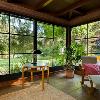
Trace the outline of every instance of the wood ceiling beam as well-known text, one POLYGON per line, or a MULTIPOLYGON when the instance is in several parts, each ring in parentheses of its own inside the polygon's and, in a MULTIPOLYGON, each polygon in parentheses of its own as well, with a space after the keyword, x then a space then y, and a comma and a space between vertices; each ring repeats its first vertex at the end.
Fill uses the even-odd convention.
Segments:
POLYGON ((12 3, 23 3, 23 0, 6 0, 7 2, 12 3))
POLYGON ((78 8, 87 3, 93 0, 80 0, 76 2, 75 3, 70 5, 59 12, 55 14, 52 14, 56 16, 61 16, 65 14, 66 14, 66 13, 78 8))
POLYGON ((43 5, 47 5, 45 4, 47 3, 52 0, 39 0, 38 3, 37 2, 34 6, 33 5, 34 1, 32 0, 20 0, 24 2, 23 3, 27 5, 33 6, 33 7, 34 10, 37 10, 43 7, 43 5))
POLYGON ((54 0, 40 0, 40 2, 33 8, 36 10, 40 9, 46 6, 52 2, 54 0))
POLYGON ((76 10, 72 10, 72 12, 74 12, 80 15, 82 15, 82 13, 76 10))
POLYGON ((99 19, 100 19, 100 8, 94 10, 90 12, 89 12, 85 15, 84 16, 80 16, 69 21, 69 24, 72 26, 74 26, 86 23, 99 19))
POLYGON ((39 0, 38 3, 37 3, 33 6, 34 1, 32 0, 7 0, 8 2, 17 3, 23 3, 19 5, 25 5, 29 6, 28 9, 31 5, 31 9, 32 8, 35 10, 42 9, 40 8, 44 7, 53 1, 54 0, 39 0))
POLYGON ((11 13, 15 13, 20 15, 29 17, 40 20, 55 24, 57 24, 65 26, 69 25, 68 21, 65 20, 60 18, 57 18, 53 16, 49 15, 45 13, 43 13, 36 11, 26 8, 22 7, 21 6, 10 3, 5 2, 1 1, 0 2, 0 10, 2 10, 7 11, 11 13))

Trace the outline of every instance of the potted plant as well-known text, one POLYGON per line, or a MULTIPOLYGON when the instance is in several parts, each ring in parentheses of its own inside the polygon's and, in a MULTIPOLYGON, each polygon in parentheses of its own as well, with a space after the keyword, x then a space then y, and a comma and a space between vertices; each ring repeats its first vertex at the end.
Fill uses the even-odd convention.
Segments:
POLYGON ((72 43, 71 45, 75 52, 74 53, 74 62, 76 72, 77 70, 81 70, 81 57, 84 55, 86 55, 84 49, 85 48, 84 45, 76 42, 72 43))
POLYGON ((67 47, 65 51, 66 59, 66 68, 65 66, 66 73, 66 77, 69 78, 73 78, 74 76, 74 67, 73 63, 75 58, 74 56, 75 50, 70 46, 68 47, 67 47))

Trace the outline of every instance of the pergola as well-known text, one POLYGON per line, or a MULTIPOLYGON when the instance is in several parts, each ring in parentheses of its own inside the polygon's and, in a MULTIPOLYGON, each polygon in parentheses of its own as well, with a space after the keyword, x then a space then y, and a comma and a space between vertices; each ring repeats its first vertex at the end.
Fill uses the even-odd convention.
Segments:
POLYGON ((53 24, 64 26, 67 28, 66 45, 67 47, 71 42, 71 28, 74 26, 83 24, 97 20, 100 18, 100 5, 99 0, 0 0, 0 10, 2 11, 6 11, 11 13, 20 15, 39 20, 53 24))

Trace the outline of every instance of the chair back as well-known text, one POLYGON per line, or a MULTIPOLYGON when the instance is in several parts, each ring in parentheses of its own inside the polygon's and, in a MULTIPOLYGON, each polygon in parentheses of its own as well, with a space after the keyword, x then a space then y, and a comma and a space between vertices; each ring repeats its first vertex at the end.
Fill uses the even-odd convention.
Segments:
POLYGON ((88 63, 92 64, 96 64, 97 62, 97 57, 95 56, 82 56, 82 65, 85 63, 90 64, 88 63))

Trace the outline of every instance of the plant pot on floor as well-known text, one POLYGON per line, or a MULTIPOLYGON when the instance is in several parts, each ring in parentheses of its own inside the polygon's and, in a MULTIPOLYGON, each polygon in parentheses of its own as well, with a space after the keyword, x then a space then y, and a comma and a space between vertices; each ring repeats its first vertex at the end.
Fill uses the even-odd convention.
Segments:
POLYGON ((74 78, 74 70, 66 70, 66 78, 74 78))

